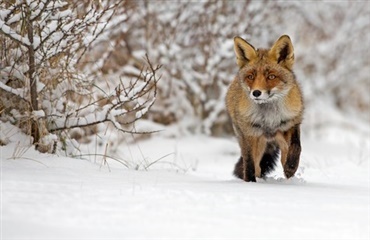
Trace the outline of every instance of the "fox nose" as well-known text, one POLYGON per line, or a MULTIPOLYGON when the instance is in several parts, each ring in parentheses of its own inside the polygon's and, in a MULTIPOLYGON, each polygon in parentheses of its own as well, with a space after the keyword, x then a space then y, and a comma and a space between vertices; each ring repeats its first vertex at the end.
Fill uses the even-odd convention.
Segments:
POLYGON ((253 96, 255 97, 259 97, 261 95, 261 91, 259 90, 254 90, 252 93, 253 96))

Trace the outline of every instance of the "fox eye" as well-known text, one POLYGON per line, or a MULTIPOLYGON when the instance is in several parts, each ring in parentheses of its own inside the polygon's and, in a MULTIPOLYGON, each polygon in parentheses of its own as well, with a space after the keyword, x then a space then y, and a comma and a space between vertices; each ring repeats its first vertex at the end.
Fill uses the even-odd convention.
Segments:
POLYGON ((247 74, 247 79, 252 80, 254 79, 254 75, 253 74, 249 74, 248 76, 247 74))
POLYGON ((275 79, 277 77, 275 75, 271 74, 272 75, 268 75, 268 79, 271 80, 275 79))

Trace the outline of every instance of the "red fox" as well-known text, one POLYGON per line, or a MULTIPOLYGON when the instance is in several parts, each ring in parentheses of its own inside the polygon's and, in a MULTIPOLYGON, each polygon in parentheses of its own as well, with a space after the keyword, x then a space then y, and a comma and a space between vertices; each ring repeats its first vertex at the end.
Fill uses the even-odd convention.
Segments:
POLYGON ((234 174, 245 181, 250 182, 256 182, 256 178, 264 177, 274 169, 280 150, 281 160, 286 178, 292 177, 298 168, 301 150, 300 137, 300 125, 302 121, 303 109, 303 100, 301 91, 292 69, 294 62, 294 52, 292 43, 288 35, 282 35, 273 45, 270 49, 257 49, 240 37, 234 37, 234 48, 239 72, 229 87, 226 98, 227 110, 232 122, 241 150, 241 156, 235 167, 234 174))

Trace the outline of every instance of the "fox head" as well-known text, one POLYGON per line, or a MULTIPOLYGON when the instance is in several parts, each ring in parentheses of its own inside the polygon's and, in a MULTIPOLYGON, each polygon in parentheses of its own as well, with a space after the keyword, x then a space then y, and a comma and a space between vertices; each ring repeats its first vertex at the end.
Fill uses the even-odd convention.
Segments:
POLYGON ((250 43, 239 37, 234 37, 234 48, 236 55, 238 65, 240 69, 238 75, 239 80, 241 85, 252 100, 257 103, 266 103, 275 101, 286 96, 295 80, 292 70, 294 62, 294 49, 289 36, 283 35, 276 41, 270 49, 255 49, 250 43))

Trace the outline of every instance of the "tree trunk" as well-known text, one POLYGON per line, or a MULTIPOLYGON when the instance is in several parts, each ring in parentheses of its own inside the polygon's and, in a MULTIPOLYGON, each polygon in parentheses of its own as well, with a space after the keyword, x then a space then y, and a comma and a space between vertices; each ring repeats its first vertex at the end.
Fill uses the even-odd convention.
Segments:
MULTIPOLYGON (((37 86, 37 82, 35 64, 35 53, 33 44, 34 34, 33 23, 31 20, 31 11, 29 7, 30 6, 26 6, 28 7, 26 15, 26 20, 28 37, 30 44, 28 48, 28 60, 29 70, 28 72, 30 89, 31 111, 35 111, 39 110, 38 105, 37 86)), ((37 149, 37 144, 39 143, 40 137, 40 131, 38 126, 38 122, 35 119, 31 118, 31 135, 33 138, 33 144, 35 144, 37 149)))

